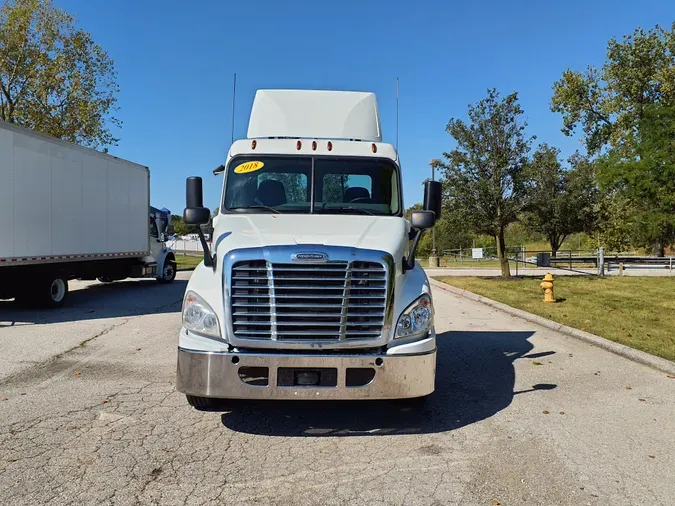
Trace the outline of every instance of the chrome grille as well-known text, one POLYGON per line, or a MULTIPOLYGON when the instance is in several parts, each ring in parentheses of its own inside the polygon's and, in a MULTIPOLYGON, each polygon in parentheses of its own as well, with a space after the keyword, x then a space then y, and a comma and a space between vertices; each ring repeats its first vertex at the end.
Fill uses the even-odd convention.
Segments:
POLYGON ((344 262, 330 262, 318 264, 273 263, 262 260, 236 262, 232 268, 230 300, 233 330, 236 339, 311 341, 368 340, 377 339, 381 336, 385 320, 387 280, 385 267, 381 263, 360 261, 344 262))

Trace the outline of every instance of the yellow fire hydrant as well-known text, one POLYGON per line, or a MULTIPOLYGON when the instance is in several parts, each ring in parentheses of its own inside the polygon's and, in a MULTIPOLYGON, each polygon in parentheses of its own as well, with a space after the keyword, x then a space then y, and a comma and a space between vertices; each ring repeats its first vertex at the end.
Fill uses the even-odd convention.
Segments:
POLYGON ((544 302, 555 302, 554 293, 553 289, 554 285, 553 283, 554 279, 550 273, 547 273, 544 278, 542 283, 540 283, 540 288, 544 290, 544 302))

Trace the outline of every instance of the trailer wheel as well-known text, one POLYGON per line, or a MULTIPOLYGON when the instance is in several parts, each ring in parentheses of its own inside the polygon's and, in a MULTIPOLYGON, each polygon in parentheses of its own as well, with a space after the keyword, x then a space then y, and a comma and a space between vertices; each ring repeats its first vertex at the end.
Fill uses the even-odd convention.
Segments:
POLYGON ((48 308, 59 308, 64 304, 68 294, 68 280, 58 275, 46 276, 42 281, 38 283, 36 297, 38 303, 42 306, 48 308))
POLYGON ((225 403, 225 399, 214 398, 198 397, 196 396, 186 395, 187 403, 194 408, 199 411, 212 411, 224 408, 225 403))
POLYGON ((164 264, 161 276, 157 278, 158 282, 164 284, 168 284, 175 280, 177 268, 176 263, 177 262, 167 259, 164 264))

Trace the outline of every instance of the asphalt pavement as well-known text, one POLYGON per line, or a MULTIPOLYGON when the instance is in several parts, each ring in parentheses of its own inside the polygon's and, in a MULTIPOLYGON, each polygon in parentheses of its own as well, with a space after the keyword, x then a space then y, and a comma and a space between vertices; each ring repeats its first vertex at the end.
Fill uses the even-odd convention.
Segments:
POLYGON ((0 505, 253 504, 482 505, 513 504, 572 505, 671 504, 675 493, 675 381, 659 372, 558 333, 440 290, 434 294, 439 342, 437 389, 424 406, 415 408, 399 402, 235 402, 222 412, 197 412, 174 389, 177 333, 180 325, 180 303, 189 273, 180 273, 175 284, 163 286, 151 281, 132 281, 109 284, 73 283, 70 307, 53 313, 19 310, 7 301, 0 304, 0 505))

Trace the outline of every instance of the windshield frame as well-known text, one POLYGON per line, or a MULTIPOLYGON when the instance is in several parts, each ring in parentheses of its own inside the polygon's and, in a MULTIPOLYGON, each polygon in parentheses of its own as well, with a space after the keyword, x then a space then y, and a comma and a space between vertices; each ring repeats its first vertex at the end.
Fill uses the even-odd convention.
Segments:
MULTIPOLYGON (((311 168, 309 185, 310 189, 310 206, 308 212, 291 210, 279 212, 278 214, 301 215, 316 215, 367 216, 367 214, 358 210, 351 212, 334 213, 322 211, 319 206, 315 206, 315 161, 318 159, 343 160, 347 161, 358 160, 379 161, 391 164, 396 174, 398 212, 390 214, 383 214, 371 213, 377 217, 404 217, 402 178, 401 169, 397 162, 388 157, 366 156, 324 155, 266 153, 261 153, 259 157, 292 158, 311 159, 311 168)), ((240 160, 256 155, 252 153, 240 153, 229 159, 223 172, 224 177, 221 192, 220 212, 224 214, 269 213, 269 210, 262 208, 226 208, 226 193, 229 173, 231 166, 240 160)))

